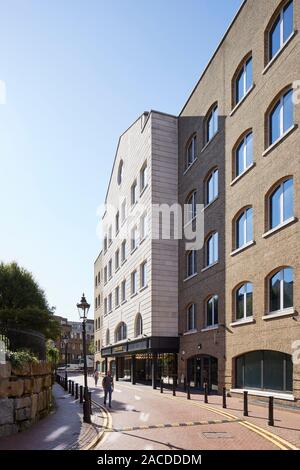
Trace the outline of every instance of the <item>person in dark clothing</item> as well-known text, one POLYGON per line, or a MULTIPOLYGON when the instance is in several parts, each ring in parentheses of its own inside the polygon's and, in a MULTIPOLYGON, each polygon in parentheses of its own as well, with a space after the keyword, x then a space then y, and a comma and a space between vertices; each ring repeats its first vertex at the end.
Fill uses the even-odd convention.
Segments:
POLYGON ((111 409, 111 403, 113 388, 114 384, 113 383, 113 378, 111 375, 110 370, 109 372, 108 370, 107 375, 105 375, 102 381, 102 386, 104 390, 104 405, 106 405, 107 397, 108 395, 109 401, 109 406, 111 409))

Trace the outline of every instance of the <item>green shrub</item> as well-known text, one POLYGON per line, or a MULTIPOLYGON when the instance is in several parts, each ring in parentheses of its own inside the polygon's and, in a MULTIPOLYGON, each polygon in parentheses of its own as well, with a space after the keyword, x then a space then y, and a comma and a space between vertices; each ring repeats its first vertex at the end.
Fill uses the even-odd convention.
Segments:
POLYGON ((7 351, 7 358, 11 363, 13 367, 17 368, 21 368, 24 364, 29 363, 38 363, 39 361, 36 356, 33 355, 30 351, 26 350, 20 350, 18 351, 7 351))

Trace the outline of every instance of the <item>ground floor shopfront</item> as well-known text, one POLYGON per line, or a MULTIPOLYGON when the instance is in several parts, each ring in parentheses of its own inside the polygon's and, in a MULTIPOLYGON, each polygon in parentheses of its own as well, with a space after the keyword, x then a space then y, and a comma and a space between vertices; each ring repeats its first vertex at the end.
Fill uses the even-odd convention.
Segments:
POLYGON ((162 378, 164 383, 173 383, 173 379, 177 381, 177 358, 179 346, 179 339, 171 337, 152 337, 115 345, 101 350, 101 355, 103 359, 100 369, 104 372, 110 370, 116 380, 127 380, 134 384, 139 382, 151 384, 154 388, 162 378))

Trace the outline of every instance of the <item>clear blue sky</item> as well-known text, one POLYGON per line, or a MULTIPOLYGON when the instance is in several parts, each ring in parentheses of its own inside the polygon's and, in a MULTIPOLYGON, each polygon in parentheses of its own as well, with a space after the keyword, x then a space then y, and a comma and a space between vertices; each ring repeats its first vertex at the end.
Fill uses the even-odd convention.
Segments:
POLYGON ((238 8, 243 0, 1 0, 0 5, 0 79, 5 81, 7 89, 7 104, 0 106, 0 215, 0 259, 6 262, 15 260, 32 272, 46 293, 50 304, 57 306, 57 313, 73 319, 77 318, 76 303, 84 290, 93 307, 93 263, 100 249, 100 242, 96 235, 97 207, 103 202, 119 135, 144 111, 152 108, 174 114, 178 114, 238 8))

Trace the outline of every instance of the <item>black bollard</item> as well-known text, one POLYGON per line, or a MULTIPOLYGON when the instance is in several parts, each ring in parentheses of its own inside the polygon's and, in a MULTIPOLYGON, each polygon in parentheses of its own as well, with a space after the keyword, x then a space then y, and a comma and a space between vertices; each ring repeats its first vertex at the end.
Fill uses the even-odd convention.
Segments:
POLYGON ((83 403, 83 387, 84 386, 80 385, 80 403, 83 403))
POLYGON ((269 400, 268 424, 270 426, 274 426, 274 397, 270 395, 269 400))
POLYGON ((173 396, 176 396, 176 379, 174 375, 173 377, 173 381, 172 386, 173 396))
POLYGON ((68 380, 68 391, 71 395, 71 380, 68 380))
POLYGON ((187 399, 190 400, 191 399, 190 392, 190 383, 188 380, 187 385, 187 399))
POLYGON ((163 393, 163 381, 161 377, 160 382, 160 393, 163 393))
POLYGON ((75 385, 73 380, 72 382, 71 380, 71 393, 73 397, 74 395, 74 385, 75 385))
POLYGON ((226 399, 226 389, 224 386, 223 391, 223 408, 227 408, 226 399))
POLYGON ((187 384, 186 377, 184 377, 184 381, 183 385, 184 389, 184 392, 186 392, 187 384))
POLYGON ((207 403, 208 403, 208 385, 206 381, 204 384, 204 402, 207 403))
POLYGON ((78 397, 78 383, 76 383, 75 386, 75 398, 77 401, 78 397))
POLYGON ((88 391, 88 396, 90 411, 90 415, 92 415, 92 402, 91 395, 91 391, 88 391))
POLYGON ((243 414, 244 416, 248 416, 248 392, 246 391, 244 391, 244 409, 243 414))

